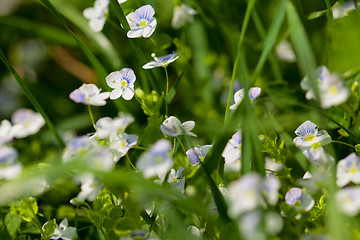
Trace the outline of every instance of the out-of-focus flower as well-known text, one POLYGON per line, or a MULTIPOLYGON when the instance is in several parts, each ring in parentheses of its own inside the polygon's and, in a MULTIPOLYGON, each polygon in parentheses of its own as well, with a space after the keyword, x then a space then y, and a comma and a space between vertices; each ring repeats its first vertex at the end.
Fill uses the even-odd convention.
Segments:
POLYGON ((156 13, 155 12, 152 6, 148 5, 146 5, 137 9, 136 11, 129 14, 126 17, 127 20, 131 29, 127 32, 127 36, 130 38, 137 38, 141 36, 145 38, 147 38, 151 36, 155 30, 157 23, 156 19, 152 16, 156 13))
POLYGON ((79 194, 77 195, 76 199, 79 201, 83 201, 87 200, 91 201, 95 200, 99 192, 103 187, 101 183, 93 174, 89 173, 86 173, 79 176, 80 177, 74 181, 78 180, 81 184, 81 190, 79 194))
POLYGON ((195 14, 197 14, 197 11, 185 4, 180 4, 182 5, 176 5, 174 9, 173 16, 172 20, 171 25, 173 28, 178 29, 185 25, 186 22, 191 23, 193 20, 195 14))
POLYGON ((108 137, 112 134, 119 134, 123 132, 124 132, 128 125, 134 121, 134 119, 130 114, 124 113, 119 113, 118 117, 112 119, 108 117, 100 118, 96 123, 97 132, 92 136, 93 138, 98 137, 96 138, 104 139, 108 137))
POLYGON ((16 150, 10 147, 9 147, 4 146, 0 147, 0 179, 13 179, 19 176, 22 171, 23 167, 22 164, 17 161, 18 154, 16 150))
MULTIPOLYGON (((232 110, 236 109, 240 104, 242 101, 244 97, 244 89, 241 89, 234 94, 234 98, 235 104, 231 105, 230 108, 232 110)), ((249 94, 250 101, 252 104, 254 100, 260 95, 261 89, 262 88, 257 87, 253 87, 249 89, 249 94)))
POLYGON ((353 1, 349 1, 343 4, 339 3, 338 3, 332 8, 333 16, 334 19, 338 19, 349 15, 347 14, 351 11, 356 9, 356 7, 353 1))
POLYGON ((325 170, 324 172, 325 169, 318 169, 313 173, 315 174, 312 174, 308 171, 305 173, 302 179, 298 180, 299 185, 303 187, 306 191, 306 193, 311 194, 315 193, 324 188, 325 187, 328 180, 327 174, 325 170))
POLYGON ((45 123, 45 122, 43 118, 39 113, 35 112, 30 109, 18 109, 12 116, 12 122, 13 126, 12 131, 14 137, 19 138, 23 138, 33 134, 37 133, 40 129, 45 123))
POLYGON ((335 200, 336 198, 338 208, 344 213, 349 216, 354 216, 358 214, 360 209, 360 187, 349 187, 342 189, 338 190, 335 194, 335 200))
POLYGON ((270 158, 266 157, 265 160, 265 167, 267 174, 272 174, 273 172, 277 172, 283 169, 283 165, 281 163, 277 163, 273 160, 270 158))
POLYGON ((185 177, 183 178, 181 173, 185 169, 182 167, 177 171, 174 170, 176 169, 171 169, 170 173, 169 174, 168 181, 170 184, 172 186, 177 189, 181 192, 183 193, 184 192, 185 184, 185 177))
POLYGON ((109 0, 96 0, 94 4, 94 7, 86 8, 83 12, 84 17, 88 19, 89 19, 89 26, 91 30, 95 32, 101 32, 106 21, 106 16, 105 16, 108 11, 109 0))
POLYGON ((73 91, 70 95, 70 99, 77 103, 82 103, 87 105, 102 106, 106 104, 106 99, 108 99, 110 95, 110 92, 104 92, 100 93, 101 90, 95 85, 93 84, 83 84, 81 87, 73 91))
MULTIPOLYGON (((322 66, 317 69, 318 85, 320 93, 321 103, 321 107, 325 109, 332 107, 330 106, 335 106, 345 102, 348 99, 350 90, 347 87, 343 86, 343 82, 338 75, 330 73, 326 66, 322 66)), ((306 99, 315 99, 315 94, 310 84, 310 81, 308 77, 305 77, 300 84, 301 88, 306 91, 306 99)))
POLYGON ((173 137, 180 135, 187 135, 196 137, 196 135, 190 131, 194 128, 196 122, 192 121, 187 121, 181 124, 181 122, 176 117, 172 116, 171 116, 168 118, 161 124, 160 129, 163 133, 164 134, 173 137))
POLYGON ((164 179, 165 175, 169 172, 173 164, 173 160, 170 156, 171 149, 171 145, 169 141, 165 139, 160 139, 152 145, 149 151, 143 153, 139 158, 136 164, 136 168, 142 172, 146 178, 151 178, 157 175, 160 179, 164 179))
POLYGON ((305 194, 302 190, 302 189, 294 187, 295 188, 292 188, 286 193, 285 200, 287 204, 293 206, 296 210, 300 212, 303 211, 310 211, 314 205, 314 200, 309 194, 305 194))
POLYGON ((331 138, 329 134, 324 130, 318 131, 318 126, 312 122, 308 120, 302 124, 294 131, 297 136, 293 141, 296 146, 303 150, 310 148, 313 144, 318 143, 320 143, 322 147, 323 146, 330 143, 331 142, 331 138))
POLYGON ((137 135, 129 134, 129 135, 125 133, 121 133, 119 134, 114 134, 110 136, 110 149, 114 152, 115 156, 114 160, 117 162, 121 157, 125 156, 131 147, 137 144, 138 137, 137 135))
POLYGON ((333 157, 330 154, 326 153, 322 147, 318 147, 314 148, 315 147, 311 147, 303 151, 303 154, 307 157, 309 161, 316 165, 318 167, 325 167, 335 162, 333 157))
POLYGON ((212 146, 213 145, 202 145, 204 146, 196 147, 195 147, 186 151, 186 154, 189 160, 190 165, 193 166, 197 165, 200 162, 204 160, 206 155, 210 150, 212 146))
MULTIPOLYGON (((241 158, 242 146, 242 141, 241 130, 240 130, 236 132, 228 142, 222 154, 225 160, 225 166, 230 165, 232 166, 233 165, 238 161, 240 162, 241 158)), ((239 162, 239 167, 240 168, 239 162)))
POLYGON ((125 100, 130 100, 133 98, 134 94, 134 83, 136 79, 134 72, 131 68, 123 68, 122 70, 113 72, 109 74, 106 78, 107 85, 112 88, 114 89, 110 94, 110 99, 116 99, 122 96, 125 100))
POLYGON ((13 140, 13 130, 12 125, 9 120, 4 119, 6 120, 2 120, 0 124, 0 146, 7 142, 9 142, 13 140))
POLYGON ((288 62, 294 62, 296 61, 296 57, 294 53, 291 44, 286 40, 282 40, 277 46, 275 50, 275 52, 278 58, 281 60, 288 62))
MULTIPOLYGON (((68 221, 65 217, 65 219, 63 219, 59 225, 56 225, 55 230, 50 239, 57 239, 70 240, 74 239, 74 238, 76 234, 76 228, 74 227, 69 227, 68 225, 68 221)), ((46 224, 48 224, 48 222, 47 222, 43 225, 42 229, 44 230, 46 224)))
POLYGON ((151 55, 154 59, 156 61, 151 61, 145 64, 142 68, 145 69, 149 69, 157 67, 167 67, 168 65, 169 64, 173 62, 179 57, 177 53, 173 53, 165 56, 157 57, 156 57, 155 53, 151 53, 153 54, 151 55))
POLYGON ((355 182, 353 183, 359 184, 360 182, 360 157, 355 154, 356 153, 351 153, 345 158, 341 160, 337 163, 336 175, 337 179, 337 184, 340 188, 346 185, 350 182, 355 182))

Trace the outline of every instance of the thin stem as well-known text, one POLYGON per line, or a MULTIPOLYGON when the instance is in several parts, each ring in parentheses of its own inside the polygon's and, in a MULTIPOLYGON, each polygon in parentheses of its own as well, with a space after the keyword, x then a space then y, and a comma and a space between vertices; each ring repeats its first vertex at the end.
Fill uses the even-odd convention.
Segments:
POLYGON ((352 145, 341 141, 332 140, 332 143, 336 143, 345 145, 350 147, 354 148, 356 147, 352 145))
POLYGON ((92 112, 91 107, 92 106, 88 105, 87 104, 89 113, 91 120, 92 124, 96 132, 97 132, 97 127, 96 127, 92 112))
POLYGON ((134 166, 130 159, 129 155, 127 154, 126 153, 126 158, 128 161, 131 167, 136 171, 137 171, 136 167, 134 166))
POLYGON ((176 137, 180 143, 182 150, 183 148, 184 153, 186 153, 186 150, 184 146, 179 137, 176 137))
POLYGON ((169 83, 169 79, 167 69, 167 67, 164 67, 166 76, 166 86, 165 101, 165 112, 167 117, 168 115, 168 110, 167 99, 168 95, 169 83))
POLYGON ((329 20, 333 20, 333 15, 332 8, 330 4, 329 0, 325 0, 328 10, 328 18, 329 20))
POLYGON ((149 149, 144 147, 138 146, 132 146, 132 148, 138 149, 146 151, 149 149))

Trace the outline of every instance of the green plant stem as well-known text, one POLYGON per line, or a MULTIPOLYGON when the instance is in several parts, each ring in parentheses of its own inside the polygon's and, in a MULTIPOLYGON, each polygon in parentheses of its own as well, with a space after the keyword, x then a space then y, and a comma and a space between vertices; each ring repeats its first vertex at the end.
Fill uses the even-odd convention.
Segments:
POLYGON ((137 171, 136 167, 134 166, 128 154, 126 154, 126 158, 128 161, 131 167, 136 171, 137 171))
POLYGON ((91 107, 90 105, 86 105, 88 106, 88 110, 92 124, 96 132, 97 132, 97 128, 94 120, 92 112, 91 107))
POLYGON ((345 145, 350 147, 354 148, 356 147, 352 145, 341 141, 332 140, 332 143, 337 143, 345 145))
POLYGON ((138 146, 132 146, 132 148, 138 149, 146 151, 149 149, 144 147, 138 146))
POLYGON ((332 8, 330 4, 329 0, 325 0, 327 6, 328 12, 328 16, 327 14, 328 20, 333 20, 333 15, 332 8))
POLYGON ((165 100, 165 113, 167 117, 168 115, 168 105, 167 100, 169 88, 169 79, 167 69, 167 67, 164 67, 166 76, 166 85, 165 100))

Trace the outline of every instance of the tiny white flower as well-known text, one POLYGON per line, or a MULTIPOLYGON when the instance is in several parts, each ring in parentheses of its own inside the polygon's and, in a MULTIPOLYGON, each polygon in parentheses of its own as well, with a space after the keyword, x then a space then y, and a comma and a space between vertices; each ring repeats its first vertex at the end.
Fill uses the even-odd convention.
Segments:
POLYGON ((183 193, 184 192, 185 184, 185 177, 183 178, 181 173, 185 169, 182 167, 177 171, 174 170, 176 169, 171 169, 170 173, 169 174, 168 180, 167 180, 170 184, 172 186, 176 189, 183 193))
POLYGON ((296 57, 293 50, 291 44, 286 40, 284 40, 280 42, 276 48, 275 51, 276 54, 279 59, 288 62, 294 62, 296 61, 296 57))
POLYGON ((236 132, 228 142, 222 154, 225 160, 225 165, 228 164, 232 164, 239 160, 241 160, 242 144, 242 135, 241 130, 240 130, 236 132))
POLYGON ((136 79, 134 72, 131 68, 123 68, 122 70, 113 72, 109 74, 106 78, 107 85, 112 88, 115 89, 111 92, 110 97, 110 99, 116 99, 122 96, 125 100, 130 100, 133 98, 134 94, 134 83, 136 79))
POLYGON ((329 165, 334 163, 334 159, 330 154, 326 153, 322 147, 318 147, 314 148, 315 147, 311 147, 309 148, 304 150, 303 153, 308 159, 308 160, 314 164, 318 167, 325 167, 329 165))
POLYGON ((360 187, 349 187, 342 189, 338 190, 335 194, 335 200, 336 198, 338 208, 344 213, 349 216, 354 216, 358 214, 360 209, 360 187))
POLYGON ((85 82, 82 86, 70 93, 70 99, 77 103, 82 103, 88 105, 101 106, 106 105, 106 99, 108 99, 110 95, 110 92, 104 92, 100 93, 101 90, 95 85, 93 84, 85 84, 85 82))
POLYGON ((279 180, 278 179, 274 174, 269 174, 271 175, 266 176, 262 184, 262 193, 266 200, 270 205, 274 205, 277 203, 278 199, 278 191, 281 185, 279 180))
MULTIPOLYGON (((244 97, 244 89, 241 89, 234 94, 234 98, 235 104, 231 105, 230 108, 232 110, 236 109, 240 104, 242 101, 244 97)), ((253 87, 249 89, 249 94, 250 101, 252 104, 254 100, 260 95, 261 89, 262 88, 257 87, 253 87)))
POLYGON ((302 190, 302 189, 294 187, 295 188, 292 188, 286 193, 285 200, 287 204, 292 206, 298 211, 310 211, 314 205, 314 200, 309 194, 305 194, 302 190))
POLYGON ((181 124, 181 122, 176 117, 172 116, 171 116, 168 118, 161 124, 160 129, 161 130, 163 134, 173 137, 180 135, 187 135, 196 137, 196 135, 190 131, 194 128, 196 122, 192 121, 187 121, 181 124))
POLYGON ((185 23, 189 23, 193 21, 194 15, 197 14, 197 11, 185 4, 180 4, 182 5, 176 5, 174 9, 173 16, 172 20, 171 25, 173 28, 178 29, 185 25, 185 23))
POLYGON ((19 138, 23 138, 36 133, 40 130, 41 127, 45 125, 45 122, 43 118, 39 113, 35 112, 30 109, 19 109, 12 115, 12 119, 13 129, 12 129, 14 137, 19 138))
POLYGON ((293 141, 295 145, 303 150, 310 148, 313 144, 318 143, 320 143, 322 147, 323 146, 330 143, 331 142, 331 138, 329 134, 324 130, 318 131, 318 126, 312 122, 308 120, 302 124, 294 131, 297 136, 293 141))
POLYGON ((0 124, 0 146, 7 142, 8 142, 12 141, 14 136, 13 135, 13 130, 12 125, 9 120, 4 119, 6 120, 2 120, 0 124))
POLYGON ((283 165, 280 163, 276 163, 275 161, 268 157, 266 157, 265 160, 265 167, 267 175, 274 173, 272 172, 277 172, 283 169, 283 165))
POLYGON ((173 53, 165 56, 157 57, 156 57, 155 53, 152 53, 152 57, 153 57, 155 61, 151 61, 145 64, 142 68, 145 69, 149 69, 157 67, 167 67, 168 65, 169 64, 173 62, 179 57, 177 53, 173 53))
POLYGON ((79 181, 81 184, 81 190, 79 194, 77 195, 76 199, 79 201, 86 201, 84 200, 94 201, 96 198, 99 192, 103 187, 101 183, 95 176, 90 173, 84 173, 76 179, 75 180, 75 181, 79 181))
POLYGON ((136 168, 142 172, 146 178, 151 178, 157 175, 160 179, 164 179, 166 174, 169 172, 173 164, 173 158, 170 157, 171 145, 169 141, 165 139, 160 139, 151 146, 150 150, 143 153, 139 158, 136 164, 136 168))
POLYGON ((94 4, 94 7, 86 8, 83 12, 84 17, 88 19, 89 19, 89 26, 91 30, 95 32, 99 32, 102 31, 104 25, 106 20, 106 16, 105 16, 108 11, 109 0, 96 0, 94 4))
POLYGON ((106 117, 99 119, 96 123, 97 132, 91 137, 94 138, 96 137, 102 139, 108 138, 111 134, 116 133, 120 134, 120 133, 124 132, 128 125, 134 121, 134 119, 130 114, 124 113, 119 113, 118 117, 112 119, 108 117, 106 117))
POLYGON ((358 184, 360 183, 360 157, 355 154, 356 153, 351 153, 345 158, 341 160, 337 163, 336 176, 337 180, 337 184, 339 187, 343 187, 349 183, 350 182, 352 182, 358 184))
POLYGON ((349 1, 343 4, 342 4, 338 2, 337 3, 332 9, 333 14, 333 18, 336 19, 342 18, 349 15, 348 14, 349 12, 356 9, 356 7, 353 1, 349 1))
POLYGON ((110 144, 109 148, 114 152, 115 156, 114 161, 118 162, 117 161, 122 157, 125 156, 131 147, 137 144, 138 137, 137 135, 129 134, 129 135, 125 133, 121 133, 119 134, 112 134, 110 137, 110 144))
MULTIPOLYGON (((74 227, 69 227, 68 225, 68 221, 65 217, 65 219, 63 219, 59 225, 56 224, 55 230, 51 237, 49 238, 55 240, 57 239, 70 240, 74 239, 76 234, 76 228, 74 227)), ((45 226, 45 225, 49 223, 47 221, 42 227, 43 231, 45 226)))
POLYGON ((189 160, 190 165, 193 166, 197 165, 197 164, 205 159, 205 157, 210 150, 212 146, 213 145, 202 145, 204 146, 196 147, 195 147, 186 151, 186 154, 189 160))
POLYGON ((18 154, 16 150, 15 149, 10 147, 3 146, 1 147, 0 148, 0 179, 13 179, 19 176, 22 171, 23 167, 22 164, 17 161, 18 154))
POLYGON ((148 5, 146 5, 137 9, 136 11, 129 14, 126 17, 127 20, 131 29, 127 32, 127 37, 132 38, 137 38, 141 36, 145 38, 147 38, 151 36, 155 30, 157 23, 156 19, 152 16, 156 13, 155 12, 152 6, 148 5))

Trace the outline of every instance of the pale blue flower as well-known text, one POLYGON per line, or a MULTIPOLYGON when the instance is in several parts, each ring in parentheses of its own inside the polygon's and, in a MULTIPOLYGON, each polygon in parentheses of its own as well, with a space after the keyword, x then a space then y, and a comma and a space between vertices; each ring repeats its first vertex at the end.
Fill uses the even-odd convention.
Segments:
POLYGON ((360 187, 356 186, 357 187, 349 187, 342 189, 338 190, 335 194, 335 200, 336 198, 338 208, 344 213, 349 216, 354 216, 358 214, 360 209, 360 187))
POLYGON ((86 8, 83 12, 84 17, 88 19, 89 19, 89 26, 92 31, 96 32, 100 32, 103 28, 104 25, 106 21, 106 16, 105 16, 108 11, 109 0, 96 0, 94 4, 94 7, 86 8))
POLYGON ((126 155, 126 154, 132 146, 134 146, 137 144, 138 136, 133 134, 119 133, 121 134, 112 134, 110 137, 110 149, 114 152, 115 156, 114 161, 116 161, 116 162, 122 157, 126 155))
POLYGON ((12 125, 9 120, 4 119, 6 120, 2 120, 0 124, 0 146, 7 142, 8 142, 12 141, 14 136, 13 135, 13 130, 12 125))
MULTIPOLYGON (((244 89, 241 89, 234 94, 234 98, 235 104, 231 105, 230 108, 232 110, 236 109, 240 104, 242 101, 244 97, 244 89)), ((248 95, 250 99, 251 105, 255 99, 260 95, 261 89, 262 88, 257 87, 253 87, 249 89, 248 95)))
MULTIPOLYGON (((50 239, 57 240, 55 239, 71 240, 75 238, 76 232, 76 228, 74 227, 69 227, 68 225, 68 221, 65 217, 58 226, 57 223, 54 232, 50 238, 50 239)), ((43 231, 48 222, 47 221, 42 227, 43 231)))
POLYGON ((164 179, 166 174, 169 172, 173 164, 173 159, 170 155, 171 151, 171 145, 169 141, 165 139, 160 139, 151 146, 150 150, 143 153, 139 158, 136 164, 136 168, 142 172, 146 178, 151 178, 157 175, 160 179, 164 179))
POLYGON ((204 146, 196 147, 195 147, 186 151, 186 154, 189 160, 190 165, 193 166, 197 165, 198 163, 203 161, 205 158, 205 157, 210 150, 212 146, 213 145, 202 145, 204 146))
POLYGON ((145 69, 149 69, 157 67, 167 67, 168 65, 169 64, 173 62, 179 57, 177 53, 173 53, 165 56, 157 57, 156 57, 155 53, 152 53, 152 57, 153 57, 155 61, 151 61, 145 64, 142 68, 145 69))
POLYGON ((137 9, 136 11, 129 14, 126 17, 127 20, 131 29, 127 32, 127 36, 130 38, 137 38, 141 36, 145 38, 147 38, 151 36, 155 30, 157 23, 156 19, 152 16, 156 13, 155 12, 152 6, 149 5, 145 5, 137 9))
POLYGON ((81 201, 89 200, 90 201, 94 201, 96 198, 99 192, 103 187, 103 186, 99 180, 91 173, 85 173, 80 176, 78 176, 75 180, 75 182, 79 181, 81 184, 81 190, 78 195, 77 194, 76 200, 81 201))
POLYGON ((0 179, 13 179, 19 176, 22 171, 23 167, 22 164, 17 161, 18 154, 16 150, 13 148, 5 146, 1 146, 3 147, 0 147, 0 179))
POLYGON ((222 154, 225 160, 225 164, 232 164, 241 159, 242 145, 242 135, 241 130, 240 130, 236 132, 228 142, 222 154))
POLYGON ((108 99, 110 95, 110 93, 108 92, 104 92, 100 93, 100 89, 94 84, 85 84, 85 82, 82 86, 70 93, 70 99, 77 103, 82 103, 88 105, 101 106, 106 105, 106 99, 108 99))
POLYGON ((323 146, 328 144, 331 142, 331 138, 329 134, 324 130, 318 131, 318 126, 312 122, 308 120, 302 124, 295 130, 295 134, 298 136, 293 140, 296 146, 304 150, 310 148, 313 144, 318 143, 320 143, 322 147, 323 146))
POLYGON ((346 185, 351 182, 358 184, 360 183, 360 157, 355 153, 351 153, 345 158, 341 160, 337 163, 336 176, 337 180, 337 184, 340 188, 346 185))
POLYGON ((286 194, 285 198, 285 202, 289 205, 293 206, 297 211, 310 211, 314 205, 314 200, 309 194, 305 194, 302 190, 302 189, 294 187, 295 188, 291 188, 286 194))
POLYGON ((116 99, 122 96, 125 100, 130 100, 133 98, 134 94, 134 83, 136 79, 134 72, 131 68, 123 68, 122 70, 113 72, 109 74, 106 78, 106 82, 108 86, 114 89, 110 94, 110 99, 116 99))
POLYGON ((180 135, 187 135, 196 137, 196 135, 190 131, 195 127, 195 122, 193 121, 187 121, 183 123, 180 122, 176 117, 172 116, 171 116, 168 118, 161 124, 160 129, 163 133, 164 134, 173 137, 180 135))
POLYGON ((171 169, 170 173, 169 174, 168 180, 167 180, 170 184, 172 186, 176 189, 183 193, 184 192, 185 184, 185 178, 182 177, 182 174, 181 174, 184 169, 184 167, 182 167, 177 171, 174 170, 176 169, 171 169))
POLYGON ((17 138, 23 138, 36 133, 40 130, 41 127, 45 125, 45 121, 42 116, 38 113, 33 111, 30 109, 18 109, 17 111, 13 113, 12 118, 12 125, 13 123, 12 132, 13 136, 17 138))

